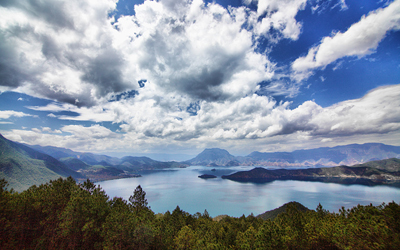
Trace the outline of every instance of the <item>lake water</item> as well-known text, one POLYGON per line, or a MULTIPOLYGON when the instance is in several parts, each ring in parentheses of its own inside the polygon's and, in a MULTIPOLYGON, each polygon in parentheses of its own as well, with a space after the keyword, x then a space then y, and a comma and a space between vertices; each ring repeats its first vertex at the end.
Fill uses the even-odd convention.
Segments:
POLYGON ((236 217, 252 214, 256 215, 274 209, 290 201, 296 201, 311 209, 315 209, 320 202, 325 209, 336 213, 341 207, 350 208, 358 204, 365 205, 371 204, 379 205, 383 202, 387 203, 393 201, 400 203, 400 188, 381 186, 344 185, 329 183, 294 181, 275 181, 263 184, 241 183, 219 178, 220 176, 229 174, 238 171, 254 169, 254 167, 218 167, 212 172, 210 167, 194 166, 188 168, 156 171, 142 172, 140 178, 129 178, 105 181, 96 183, 100 185, 110 197, 121 197, 127 200, 137 186, 141 185, 151 208, 156 213, 163 213, 168 210, 172 212, 178 205, 183 210, 192 214, 199 212, 203 213, 205 208, 212 217, 223 214, 236 217), (214 179, 202 179, 197 177, 202 174, 211 174, 219 177, 214 179))

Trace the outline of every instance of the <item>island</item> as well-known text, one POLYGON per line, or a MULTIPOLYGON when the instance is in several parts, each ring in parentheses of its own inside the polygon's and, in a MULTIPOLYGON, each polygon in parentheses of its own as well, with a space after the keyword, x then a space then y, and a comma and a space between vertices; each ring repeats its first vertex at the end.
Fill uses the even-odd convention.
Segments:
POLYGON ((312 181, 346 184, 356 184, 372 186, 377 185, 381 185, 400 186, 400 160, 395 158, 385 160, 369 162, 369 163, 352 166, 340 166, 328 168, 287 169, 277 169, 271 170, 259 167, 253 169, 248 171, 242 171, 231 174, 220 178, 241 182, 248 182, 261 183, 270 182, 276 180, 289 180, 312 181))
POLYGON ((198 178, 207 179, 217 178, 218 177, 214 175, 204 174, 199 176, 198 177, 198 178))

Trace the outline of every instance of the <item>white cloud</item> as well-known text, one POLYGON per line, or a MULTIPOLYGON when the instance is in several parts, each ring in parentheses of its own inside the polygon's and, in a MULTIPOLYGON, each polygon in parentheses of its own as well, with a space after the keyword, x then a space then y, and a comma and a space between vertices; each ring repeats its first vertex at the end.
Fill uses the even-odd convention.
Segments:
POLYGON ((11 117, 19 117, 32 116, 32 115, 21 112, 9 110, 0 110, 0 119, 9 119, 11 117))
POLYGON ((295 18, 299 10, 303 10, 306 6, 307 0, 253 0, 254 2, 258 2, 257 9, 257 18, 262 17, 261 22, 256 22, 256 33, 267 36, 271 29, 278 31, 282 36, 282 37, 294 40, 297 40, 300 34, 301 30, 301 25, 295 18))
POLYGON ((146 1, 141 5, 135 6, 136 15, 122 18, 121 17, 115 25, 120 32, 114 32, 120 48, 124 48, 125 60, 131 65, 137 65, 129 75, 138 75, 149 82, 146 86, 153 85, 155 91, 172 92, 197 100, 204 100, 211 101, 240 98, 255 91, 259 82, 271 78, 273 66, 265 55, 255 52, 253 47, 252 32, 243 28, 248 15, 243 7, 228 10, 219 5, 211 3, 206 5, 201 1, 195 1, 191 4, 181 4, 172 9, 168 8, 163 1, 159 2, 146 1))
POLYGON ((367 16, 363 16, 360 21, 354 24, 344 33, 339 32, 332 35, 332 36, 323 38, 319 45, 311 48, 306 56, 298 58, 293 62, 292 67, 299 80, 303 79, 310 76, 304 73, 317 68, 321 68, 341 58, 351 56, 363 57, 374 52, 378 45, 390 30, 400 30, 400 0, 396 0, 386 7, 369 13, 367 16), (304 75, 300 76, 299 77, 299 73, 304 75))
POLYGON ((56 134, 60 134, 63 132, 57 129, 53 130, 49 127, 43 127, 40 129, 44 132, 56 134))
POLYGON ((0 49, 2 55, 0 62, 2 74, 1 85, 12 87, 18 87, 19 91, 36 96, 45 97, 65 102, 74 103, 77 97, 84 105, 91 105, 95 99, 110 91, 118 91, 128 84, 122 76, 118 67, 123 63, 119 54, 113 50, 111 37, 109 33, 112 31, 111 20, 107 18, 107 13, 115 8, 116 4, 115 0, 83 1, 72 0, 68 1, 46 1, 36 2, 25 0, 20 1, 10 1, 0 4, 0 29, 2 33, 0 49))
POLYGON ((322 142, 326 146, 342 145, 352 143, 364 143, 374 141, 397 145, 400 134, 400 85, 393 85, 374 89, 361 98, 338 103, 334 105, 324 108, 312 101, 308 101, 294 109, 290 109, 290 103, 277 103, 267 97, 254 95, 246 97, 234 102, 227 100, 223 102, 200 102, 201 109, 197 111, 197 115, 191 117, 189 113, 178 108, 174 111, 167 112, 162 108, 164 104, 167 110, 172 108, 173 101, 164 100, 163 105, 154 106, 154 99, 134 103, 131 99, 110 103, 116 116, 120 120, 122 133, 117 133, 99 125, 87 127, 79 125, 72 125, 64 126, 60 129, 64 135, 50 134, 48 128, 25 130, 2 131, 3 136, 10 139, 31 144, 50 145, 71 148, 78 151, 119 151, 126 152, 127 147, 134 152, 156 151, 197 153, 196 149, 200 150, 206 147, 220 147, 236 151, 242 150, 245 144, 249 154, 253 150, 276 151, 290 151, 299 147, 306 148, 320 147, 322 142))
POLYGON ((255 40, 262 36, 272 40, 284 38, 297 39, 302 28, 295 18, 297 12, 305 7, 306 0, 259 1, 257 13, 245 7, 231 8, 226 9, 215 3, 205 3, 201 0, 187 1, 146 1, 142 4, 135 6, 135 16, 121 16, 117 21, 107 15, 116 9, 116 0, 85 0, 55 1, 46 0, 36 4, 27 0, 0 3, 0 29, 4 34, 0 42, 1 59, 0 64, 4 74, 0 82, 3 87, 13 88, 20 92, 78 106, 92 106, 103 102, 113 95, 126 91, 139 89, 138 80, 148 79, 146 87, 152 85, 153 91, 168 93, 174 92, 196 101, 200 100, 215 101, 230 99, 239 99, 256 91, 258 83, 270 79, 274 71, 274 66, 265 54, 256 52, 255 40))
POLYGON ((344 101, 326 108, 318 112, 310 119, 310 123, 317 127, 312 132, 313 135, 335 136, 347 136, 357 134, 370 134, 374 133, 383 134, 400 130, 400 85, 393 85, 375 89, 371 91, 363 97, 359 99, 344 101))
POLYGON ((70 125, 64 126, 60 129, 64 132, 70 133, 71 134, 76 138, 82 140, 108 138, 115 138, 119 137, 119 135, 104 127, 96 124, 89 127, 85 127, 80 125, 70 125))
POLYGON ((46 127, 40 129, 36 128, 29 130, 22 130, 14 129, 10 131, 1 131, 2 134, 8 139, 15 141, 33 145, 52 146, 69 148, 74 150, 81 151, 96 152, 107 149, 119 149, 123 150, 125 145, 121 135, 117 134, 102 126, 98 125, 94 125, 89 127, 85 127, 80 125, 69 125, 61 128, 62 131, 58 130, 52 130, 46 127), (68 135, 58 135, 63 132, 70 134, 68 135))
POLYGON ((103 106, 94 106, 90 108, 86 107, 78 107, 74 105, 68 104, 56 103, 52 102, 45 106, 31 106, 26 108, 38 111, 48 111, 56 113, 57 112, 66 111, 71 112, 78 115, 56 115, 52 113, 48 114, 49 117, 56 118, 63 120, 86 121, 101 122, 108 121, 112 121, 115 119, 115 115, 109 110, 104 109, 103 106))
POLYGON ((340 10, 343 11, 348 9, 348 7, 346 3, 345 4, 345 0, 339 0, 338 3, 335 4, 332 8, 332 9, 338 7, 340 7, 340 10))

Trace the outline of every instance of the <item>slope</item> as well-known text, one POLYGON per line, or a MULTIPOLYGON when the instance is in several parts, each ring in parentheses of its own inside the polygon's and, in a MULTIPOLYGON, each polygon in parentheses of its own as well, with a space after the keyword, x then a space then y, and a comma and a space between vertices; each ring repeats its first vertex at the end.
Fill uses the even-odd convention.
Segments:
POLYGON ((26 146, 8 140, 0 134, 0 178, 4 178, 10 185, 10 187, 17 191, 21 191, 33 185, 39 185, 60 177, 66 177, 71 176, 74 178, 84 178, 81 174, 70 169, 64 164, 60 162, 56 159, 48 155, 41 153, 26 146))

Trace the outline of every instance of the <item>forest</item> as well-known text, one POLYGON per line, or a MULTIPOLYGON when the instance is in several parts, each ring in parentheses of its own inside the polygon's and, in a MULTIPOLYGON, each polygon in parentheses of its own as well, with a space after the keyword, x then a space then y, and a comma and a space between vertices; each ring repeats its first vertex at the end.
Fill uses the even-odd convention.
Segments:
POLYGON ((321 204, 314 210, 300 211, 294 206, 288 206, 285 212, 280 214, 274 219, 263 220, 252 215, 239 217, 219 216, 213 219, 207 212, 192 214, 183 211, 177 206, 172 212, 168 211, 162 214, 155 214, 147 202, 145 191, 139 186, 133 191, 128 201, 118 197, 110 198, 101 187, 88 180, 80 184, 70 177, 65 179, 61 178, 39 186, 33 186, 22 192, 16 192, 8 189, 6 180, 0 180, 0 246, 4 249, 397 249, 400 244, 400 206, 394 202, 377 206, 370 205, 364 206, 359 205, 350 209, 341 208, 337 213, 325 210, 321 204))

